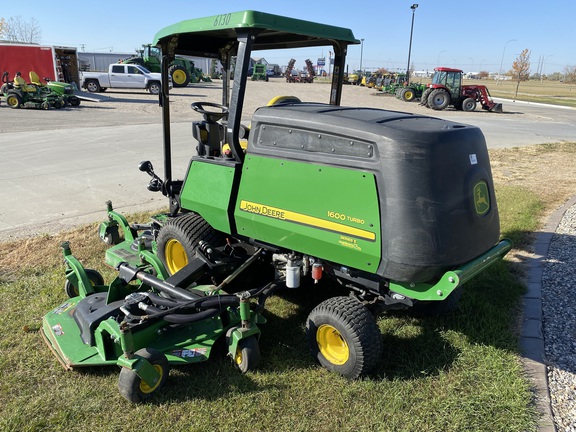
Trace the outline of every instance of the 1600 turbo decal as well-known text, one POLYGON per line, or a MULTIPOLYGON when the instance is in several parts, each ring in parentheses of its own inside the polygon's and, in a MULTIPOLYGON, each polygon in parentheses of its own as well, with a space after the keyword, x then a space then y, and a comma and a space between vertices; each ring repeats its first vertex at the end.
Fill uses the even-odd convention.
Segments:
POLYGON ((340 234, 344 234, 348 236, 355 237, 363 240, 376 241, 376 233, 362 229, 353 227, 337 222, 325 220, 320 218, 299 213, 288 210, 243 200, 240 201, 240 210, 272 218, 330 231, 340 234))

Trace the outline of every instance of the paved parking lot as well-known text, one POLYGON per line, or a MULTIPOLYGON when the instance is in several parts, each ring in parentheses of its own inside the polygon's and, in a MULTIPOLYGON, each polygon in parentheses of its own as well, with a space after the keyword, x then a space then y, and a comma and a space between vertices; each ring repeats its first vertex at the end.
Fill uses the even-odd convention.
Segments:
MULTIPOLYGON (((137 170, 138 162, 150 159, 162 176, 162 140, 161 111, 157 98, 144 91, 105 92, 106 100, 102 102, 83 102, 80 107, 57 110, 12 109, 0 105, 0 179, 3 185, 0 195, 0 241, 38 233, 52 232, 90 221, 100 220, 104 217, 105 201, 111 198, 116 208, 125 211, 135 211, 162 207, 166 202, 163 196, 146 191, 148 176, 137 170)), ((489 147, 507 147, 565 140, 576 141, 576 125, 573 121, 575 110, 516 103, 504 101, 504 114, 479 111, 467 113, 453 110, 436 112, 412 103, 405 103, 391 96, 373 96, 374 90, 356 86, 345 86, 341 105, 371 107, 444 117, 455 121, 477 125, 483 130, 489 147)), ((221 102, 221 82, 217 82, 196 84, 183 89, 173 89, 170 96, 173 146, 174 177, 182 176, 194 148, 190 123, 201 118, 189 107, 192 102, 202 101, 221 102)), ((248 123, 253 112, 273 97, 280 95, 295 95, 304 101, 327 102, 330 88, 328 84, 289 84, 279 78, 271 81, 248 82, 243 119, 248 123)))

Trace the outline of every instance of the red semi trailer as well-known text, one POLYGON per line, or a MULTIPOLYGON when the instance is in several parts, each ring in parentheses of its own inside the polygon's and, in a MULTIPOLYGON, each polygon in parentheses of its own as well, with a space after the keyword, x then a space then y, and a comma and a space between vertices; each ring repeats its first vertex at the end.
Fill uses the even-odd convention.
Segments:
POLYGON ((0 74, 6 71, 9 73, 9 78, 11 81, 17 71, 21 72, 24 79, 28 81, 29 72, 34 71, 41 79, 48 78, 54 81, 58 81, 70 83, 75 82, 79 89, 80 84, 79 73, 77 48, 73 47, 54 46, 18 43, 0 43, 0 74))

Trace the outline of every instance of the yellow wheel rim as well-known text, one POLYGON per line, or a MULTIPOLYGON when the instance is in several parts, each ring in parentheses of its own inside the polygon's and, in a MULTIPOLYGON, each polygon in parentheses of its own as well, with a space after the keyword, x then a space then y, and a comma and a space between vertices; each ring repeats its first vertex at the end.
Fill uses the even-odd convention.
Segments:
POLYGON ((240 348, 237 348, 235 356, 235 361, 237 365, 239 365, 241 364, 243 360, 242 351, 240 348))
POLYGON ((151 393, 157 389, 162 381, 163 376, 164 372, 162 367, 161 366, 156 364, 157 365, 153 365, 154 368, 159 375, 159 376, 156 382, 153 386, 150 386, 143 380, 140 381, 140 389, 142 393, 147 394, 151 393))
POLYGON ((173 82, 176 84, 182 84, 185 82, 186 78, 186 74, 184 71, 180 70, 175 70, 172 76, 173 82))
POLYGON ((177 272, 188 264, 188 258, 185 250, 182 244, 178 240, 174 239, 170 239, 166 244, 165 249, 165 254, 166 264, 170 273, 173 274, 177 272))
POLYGON ((337 329, 330 325, 325 324, 320 326, 317 331, 316 340, 321 354, 331 363, 337 365, 343 365, 348 361, 350 353, 348 345, 341 334, 337 329))
POLYGON ((411 100, 413 97, 413 93, 410 91, 406 91, 405 94, 405 98, 409 100, 411 100))
POLYGON ((18 100, 14 97, 8 97, 6 103, 11 107, 13 107, 17 105, 18 104, 18 100))

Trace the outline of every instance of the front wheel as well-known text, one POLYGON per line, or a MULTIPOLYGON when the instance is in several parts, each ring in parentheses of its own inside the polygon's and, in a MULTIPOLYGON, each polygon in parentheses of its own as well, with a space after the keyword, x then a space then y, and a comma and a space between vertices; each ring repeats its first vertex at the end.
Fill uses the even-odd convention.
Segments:
POLYGON ((333 297, 319 304, 310 314, 307 319, 306 330, 308 340, 312 354, 322 366, 331 371, 336 372, 347 378, 355 379, 369 372, 379 361, 382 351, 382 343, 379 330, 375 319, 369 310, 353 297, 333 297))
POLYGON ((169 74, 172 79, 173 87, 177 88, 178 87, 186 87, 190 81, 190 77, 188 72, 184 66, 178 65, 174 65, 169 68, 169 74))
POLYGON ((199 241, 204 240, 214 247, 225 245, 225 238, 223 234, 213 229, 201 216, 191 213, 171 219, 161 228, 157 238, 157 247, 158 255, 170 275, 176 273, 188 264, 196 255, 195 248, 199 241))
POLYGON ((476 109, 477 103, 475 99, 473 98, 466 98, 462 103, 462 110, 468 112, 473 111, 476 109))
POLYGON ((258 341, 254 335, 245 339, 239 340, 234 359, 236 365, 242 373, 246 373, 257 368, 260 362, 260 353, 258 341))
MULTIPOLYGON (((85 272, 88 279, 92 286, 100 285, 104 285, 104 280, 102 276, 98 271, 91 269, 85 269, 85 272)), ((76 297, 80 295, 78 287, 74 285, 68 280, 66 280, 64 288, 66 295, 70 298, 76 297)))
POLYGON ((122 396, 133 403, 139 403, 148 401, 151 397, 165 386, 169 374, 170 366, 165 355, 158 351, 150 348, 144 348, 135 352, 135 355, 144 359, 150 363, 159 376, 157 380, 154 384, 150 385, 140 378, 133 370, 123 367, 120 372, 118 384, 119 391, 122 396))
POLYGON ((99 92, 101 91, 101 87, 97 80, 90 80, 88 81, 87 81, 85 85, 86 89, 90 92, 99 92))
POLYGON ((6 98, 6 104, 12 108, 20 108, 22 104, 22 99, 18 94, 12 93, 13 94, 9 94, 6 98))

